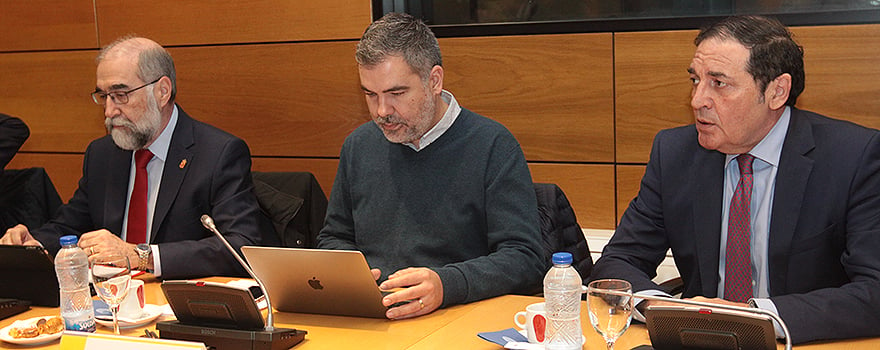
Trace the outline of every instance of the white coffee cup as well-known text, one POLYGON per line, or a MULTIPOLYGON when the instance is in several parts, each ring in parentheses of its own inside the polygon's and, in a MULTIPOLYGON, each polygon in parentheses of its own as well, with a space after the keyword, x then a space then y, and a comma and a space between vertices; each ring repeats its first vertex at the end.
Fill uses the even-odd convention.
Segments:
POLYGON ((545 338, 545 333, 547 322, 544 302, 530 304, 526 307, 526 311, 517 312, 514 317, 515 324, 521 329, 525 329, 529 343, 539 344, 544 342, 545 338), (521 321, 521 316, 525 321, 521 321))
POLYGON ((128 293, 120 305, 118 315, 121 318, 136 319, 143 317, 145 301, 144 290, 144 283, 142 280, 132 279, 129 285, 129 289, 128 293))

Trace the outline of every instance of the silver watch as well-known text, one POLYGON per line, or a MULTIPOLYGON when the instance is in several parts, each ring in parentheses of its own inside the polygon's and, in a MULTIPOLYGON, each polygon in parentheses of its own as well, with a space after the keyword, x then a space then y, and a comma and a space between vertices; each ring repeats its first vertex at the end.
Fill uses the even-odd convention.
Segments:
POLYGON ((136 246, 135 250, 138 256, 138 269, 143 271, 152 272, 146 268, 149 264, 152 254, 152 250, 149 244, 141 243, 136 246))

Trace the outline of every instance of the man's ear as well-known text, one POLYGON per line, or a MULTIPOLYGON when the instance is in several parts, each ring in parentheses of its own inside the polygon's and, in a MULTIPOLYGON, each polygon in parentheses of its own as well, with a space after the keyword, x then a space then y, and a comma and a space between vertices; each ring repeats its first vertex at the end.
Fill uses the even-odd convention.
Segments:
POLYGON ((438 95, 442 92, 443 86, 444 71, 442 67, 443 66, 435 65, 431 70, 429 74, 429 86, 434 95, 438 95))
POLYGON ((785 73, 777 77, 769 83, 765 92, 765 98, 768 103, 768 107, 774 111, 783 107, 788 99, 791 88, 791 74, 785 73))
POLYGON ((160 109, 168 104, 171 99, 172 86, 170 78, 164 75, 156 84, 154 90, 154 95, 157 99, 158 104, 160 107, 160 109))

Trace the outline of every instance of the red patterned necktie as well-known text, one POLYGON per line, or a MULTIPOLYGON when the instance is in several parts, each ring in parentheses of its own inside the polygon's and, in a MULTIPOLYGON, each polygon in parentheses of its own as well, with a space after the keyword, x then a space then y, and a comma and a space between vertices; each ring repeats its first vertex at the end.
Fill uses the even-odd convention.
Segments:
POLYGON ((752 165, 754 158, 751 154, 741 154, 737 158, 741 176, 734 193, 730 206, 727 237, 725 271, 724 299, 736 302, 747 302, 752 296, 752 280, 750 252, 750 206, 753 183, 752 165))
POLYGON ((129 206, 127 228, 127 242, 136 244, 141 243, 146 243, 147 213, 147 204, 148 178, 146 166, 154 155, 147 149, 142 149, 135 152, 135 159, 136 169, 134 186, 131 194, 129 206))

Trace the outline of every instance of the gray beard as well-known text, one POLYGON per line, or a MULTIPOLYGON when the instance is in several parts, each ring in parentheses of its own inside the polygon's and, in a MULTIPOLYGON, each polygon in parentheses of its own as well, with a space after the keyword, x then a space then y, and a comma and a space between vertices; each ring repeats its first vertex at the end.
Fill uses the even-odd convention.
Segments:
POLYGON ((112 118, 105 118, 105 126, 110 134, 115 144, 119 147, 125 150, 138 150, 144 148, 153 138, 158 132, 161 125, 161 116, 156 100, 149 95, 146 110, 141 119, 136 123, 122 117, 112 118), (124 126, 121 130, 112 126, 124 126))

